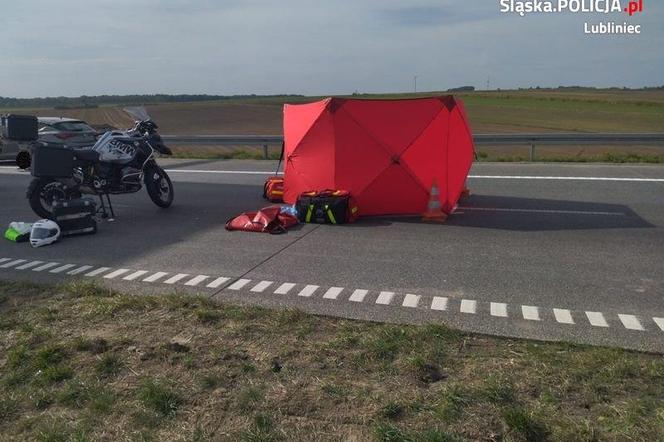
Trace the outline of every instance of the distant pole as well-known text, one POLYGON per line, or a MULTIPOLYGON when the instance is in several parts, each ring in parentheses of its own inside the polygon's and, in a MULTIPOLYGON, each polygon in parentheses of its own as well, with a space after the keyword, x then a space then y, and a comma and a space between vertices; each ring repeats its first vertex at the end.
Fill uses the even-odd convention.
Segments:
POLYGON ((416 74, 414 77, 414 93, 417 93, 417 80, 418 76, 416 74))
POLYGON ((487 81, 487 91, 490 90, 490 76, 488 76, 487 81))

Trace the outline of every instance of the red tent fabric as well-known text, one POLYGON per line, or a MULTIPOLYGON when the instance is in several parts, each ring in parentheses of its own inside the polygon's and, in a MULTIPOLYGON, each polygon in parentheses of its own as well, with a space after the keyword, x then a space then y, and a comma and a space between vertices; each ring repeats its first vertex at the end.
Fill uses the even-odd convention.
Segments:
POLYGON ((439 186, 441 208, 448 214, 452 212, 460 196, 473 160, 474 150, 473 140, 462 102, 452 96, 399 100, 371 100, 332 98, 308 104, 284 105, 285 163, 285 203, 294 204, 299 194, 309 190, 340 189, 348 190, 356 198, 361 215, 418 214, 426 211, 432 186, 435 180, 439 186))

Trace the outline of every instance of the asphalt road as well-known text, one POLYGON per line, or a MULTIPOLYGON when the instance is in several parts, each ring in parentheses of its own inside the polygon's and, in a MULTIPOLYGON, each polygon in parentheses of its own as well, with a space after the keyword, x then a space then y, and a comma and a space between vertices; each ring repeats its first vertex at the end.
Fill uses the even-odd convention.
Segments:
MULTIPOLYGON (((444 225, 423 224, 416 218, 365 219, 349 226, 301 226, 282 236, 224 231, 224 222, 234 215, 266 205, 261 198, 262 182, 276 163, 259 161, 218 161, 172 160, 163 162, 175 183, 176 200, 172 208, 163 211, 152 204, 146 193, 114 197, 117 221, 101 223, 98 235, 68 239, 42 249, 0 241, 0 278, 43 281, 90 278, 134 292, 165 293, 169 292, 202 293, 222 300, 301 309, 315 313, 390 322, 441 322, 467 331, 548 340, 559 340, 664 352, 664 167, 618 165, 476 164, 468 181, 473 194, 444 225)), ((24 196, 30 176, 9 167, 0 167, 0 227, 15 221, 35 221, 24 196)))

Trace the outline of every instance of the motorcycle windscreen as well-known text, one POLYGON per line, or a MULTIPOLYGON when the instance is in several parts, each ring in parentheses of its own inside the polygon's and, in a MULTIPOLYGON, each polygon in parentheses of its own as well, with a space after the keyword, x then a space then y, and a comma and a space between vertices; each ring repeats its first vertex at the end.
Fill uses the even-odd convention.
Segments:
POLYGON ((122 109, 131 116, 136 121, 147 121, 152 119, 144 106, 138 106, 136 107, 127 107, 122 109))

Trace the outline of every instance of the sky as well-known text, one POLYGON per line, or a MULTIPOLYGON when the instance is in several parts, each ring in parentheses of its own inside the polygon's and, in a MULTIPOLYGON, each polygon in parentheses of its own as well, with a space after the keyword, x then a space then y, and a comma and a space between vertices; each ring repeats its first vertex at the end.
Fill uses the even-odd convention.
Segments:
POLYGON ((509 88, 564 85, 638 87, 664 85, 664 1, 645 0, 645 12, 629 19, 625 14, 540 14, 523 17, 499 13, 499 0, 132 0, 4 0, 0 6, 0 97, 72 96, 110 94, 286 94, 323 95, 414 91, 416 77, 418 91, 441 90, 468 85, 483 89, 509 88), (635 36, 589 36, 582 33, 585 22, 627 21, 643 25, 643 34, 635 36))

